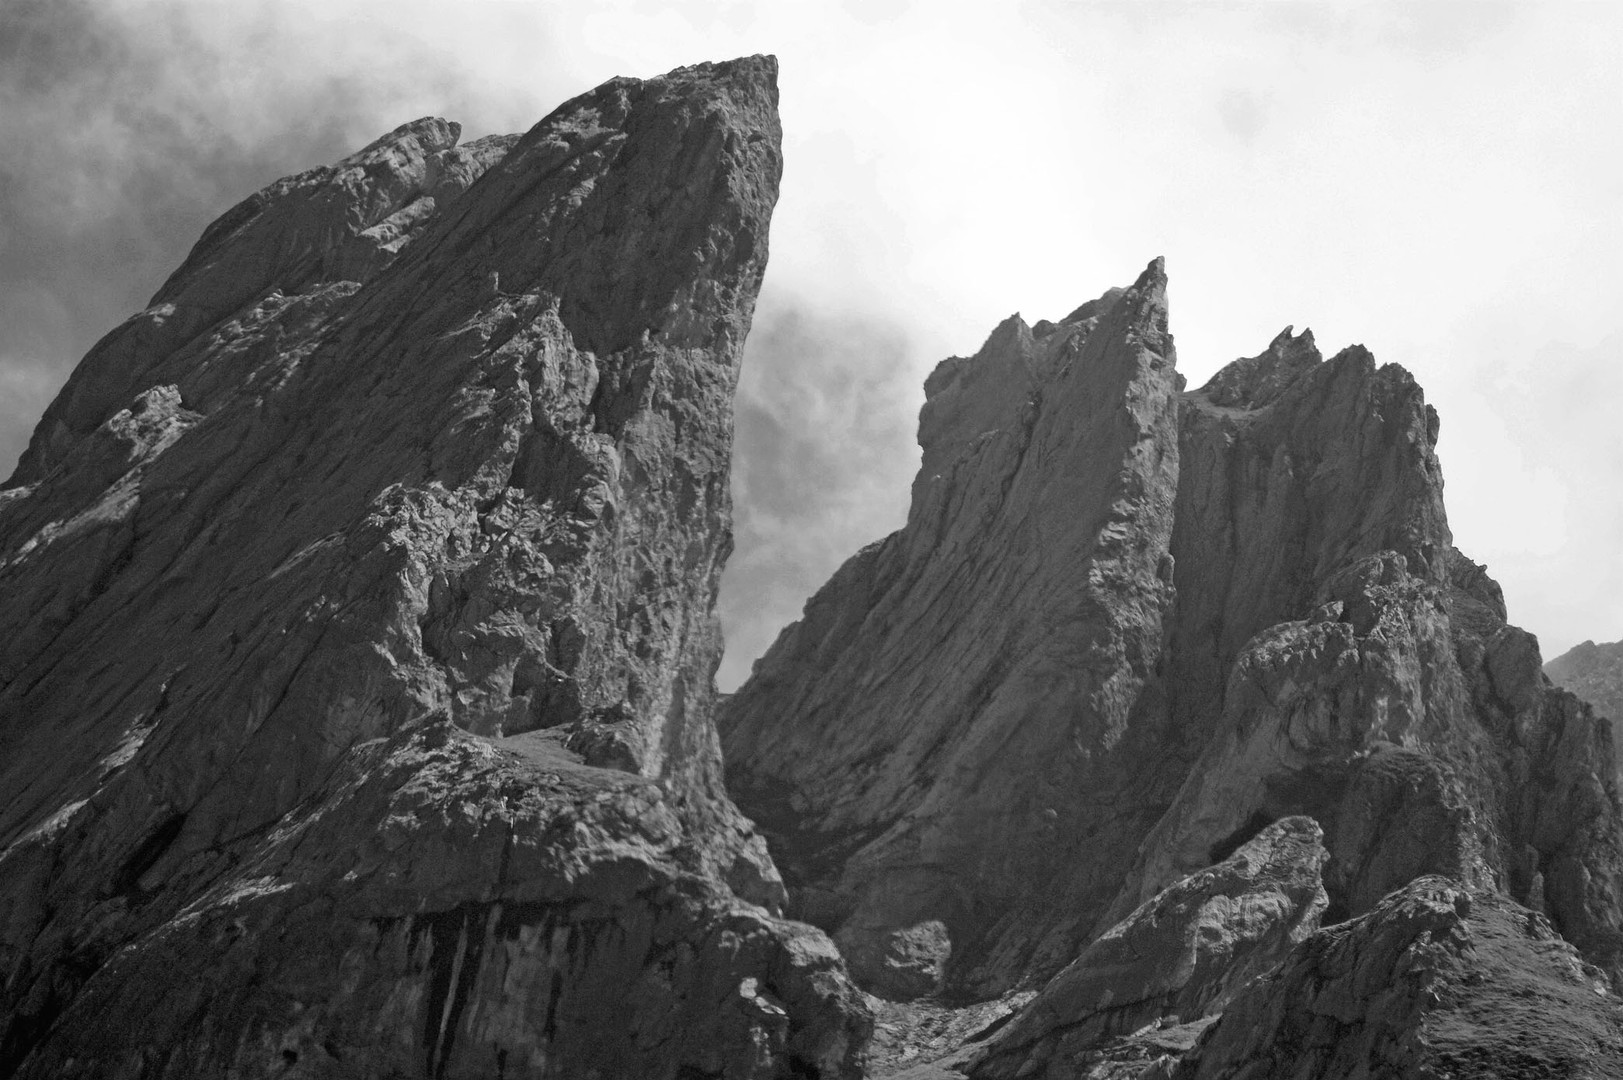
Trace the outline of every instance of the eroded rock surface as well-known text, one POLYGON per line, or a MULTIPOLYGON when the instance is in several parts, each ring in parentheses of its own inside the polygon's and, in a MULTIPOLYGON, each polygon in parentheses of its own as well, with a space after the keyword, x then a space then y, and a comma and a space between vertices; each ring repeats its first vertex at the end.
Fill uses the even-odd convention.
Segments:
POLYGON ((1166 1022, 1184 1024, 1218 1012, 1250 979, 1269 971, 1316 928, 1328 901, 1320 877, 1327 856, 1318 824, 1307 817, 1293 817, 1276 822, 1219 864, 1171 886, 1094 941, 1008 1024, 993 1036, 967 1070, 978 1080, 1007 1080, 1014 1077, 1064 1079, 1084 1074, 1105 1056, 1099 1051, 1107 1040, 1166 1022))
POLYGON ((528 133, 457 146, 457 125, 430 119, 403 126, 346 161, 274 184, 220 218, 152 303, 95 347, 43 420, 0 505, 0 916, 4 1071, 26 1076, 850 1076, 871 1018, 826 937, 777 917, 784 890, 761 841, 723 793, 710 698, 720 643, 712 608, 728 537, 731 397, 762 271, 781 164, 774 61, 756 57, 640 81, 620 78, 562 106, 528 133))
POLYGON ((1241 1077, 1291 1077, 1300 1080, 1330 1080, 1358 1076, 1449 1076, 1464 1080, 1523 1080, 1540 1077, 1592 1080, 1623 1074, 1623 1012, 1603 973, 1584 963, 1543 917, 1491 893, 1476 892, 1444 878, 1420 877, 1356 920, 1321 930, 1297 948, 1284 964, 1240 993, 1173 1073, 1177 1080, 1237 1080, 1241 1077))
MULTIPOLYGON (((1201 389, 1178 393, 1175 375, 1065 383, 1044 345, 1076 318, 1033 328, 1006 322, 974 359, 947 361, 931 378, 919 433, 925 452, 907 527, 848 561, 772 648, 723 712, 729 778, 780 854, 795 910, 836 932, 868 989, 906 998, 870 958, 896 954, 896 936, 933 918, 949 929, 943 999, 960 1005, 1015 989, 1044 989, 995 1042, 1023 1039, 1023 1050, 984 1068, 1114 1075, 1147 1058, 1130 1025, 1187 1019, 1153 949, 1099 959, 1152 897, 1202 875, 1279 821, 1303 814, 1322 825, 1326 923, 1362 916, 1417 878, 1435 876, 1544 914, 1564 939, 1613 977, 1623 974, 1623 827, 1609 723, 1542 677, 1536 640, 1507 622, 1499 586, 1451 544, 1435 447, 1439 422, 1410 373, 1355 346, 1325 360, 1308 333, 1281 332, 1261 354, 1231 363, 1201 389), (1076 436, 1081 453, 1033 452, 1047 426, 1094 432, 1142 411, 1148 384, 1167 396, 1135 443, 1076 436), (1116 1023, 1098 1002, 1129 985, 1158 988, 1116 1023), (1131 480, 1156 497, 1122 502, 1108 485, 1131 480), (1087 536, 1131 560, 1092 562, 1087 536), (1127 508, 1091 534, 1100 505, 1127 508)), ((1086 307, 1088 354, 1127 363, 1146 334, 1108 329, 1147 294, 1144 281, 1086 307)))
POLYGON ((924 452, 906 528, 855 556, 808 604, 804 619, 787 630, 724 709, 720 722, 731 790, 776 841, 779 863, 796 888, 796 914, 837 933, 858 978, 872 987, 907 996, 936 989, 919 962, 904 986, 896 971, 922 926, 944 927, 929 954, 943 960, 948 983, 992 994, 1020 981, 1055 904, 1066 896, 1099 906, 1114 892, 1119 868, 1149 824, 1142 803, 1122 796, 1158 767, 1136 718, 1157 712, 1161 618, 1172 597, 1167 547, 1176 474, 1175 376, 1161 264, 1156 261, 1128 290, 1114 290, 1057 323, 1005 320, 974 357, 948 359, 929 377, 918 435, 924 452))

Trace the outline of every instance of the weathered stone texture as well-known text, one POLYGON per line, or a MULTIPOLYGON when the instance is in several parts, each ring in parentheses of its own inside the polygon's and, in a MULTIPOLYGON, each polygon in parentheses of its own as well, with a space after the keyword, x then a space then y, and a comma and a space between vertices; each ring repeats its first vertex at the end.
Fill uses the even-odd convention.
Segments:
POLYGON ((620 78, 561 107, 526 134, 456 146, 457 125, 434 119, 406 125, 341 163, 278 182, 223 216, 145 311, 99 342, 46 415, 0 506, 0 737, 0 940, 6 1069, 30 1076, 359 1075, 784 1075, 796 1068, 848 1075, 869 1019, 826 938, 775 918, 783 888, 760 840, 723 793, 710 699, 720 642, 712 609, 728 537, 731 400, 781 172, 774 61, 756 57, 640 81, 620 78))
POLYGON ((959 986, 994 992, 1020 980, 1056 899, 1075 893, 1099 902, 1115 890, 1110 862, 1125 859, 1145 827, 1115 821, 1140 810, 1118 797, 1154 759, 1134 736, 1136 715, 1154 708, 1162 613, 1172 598, 1167 548, 1176 471, 1175 396, 1178 388, 1165 321, 1165 278, 1157 261, 1127 290, 1115 290, 1056 324, 1007 319, 974 357, 948 359, 930 376, 918 433, 924 453, 906 528, 853 557, 813 599, 724 708, 720 722, 731 790, 776 841, 778 860, 797 889, 796 913, 837 933, 859 978, 899 994, 935 989, 928 979, 897 985, 890 961, 933 924, 947 933, 931 947, 959 986))
POLYGON ((1600 971, 1585 964, 1544 918, 1490 893, 1476 893, 1444 878, 1419 878, 1356 920, 1320 931, 1297 949, 1281 967, 1246 988, 1177 1067, 1176 1080, 1238 1080, 1243 1077, 1290 1077, 1294 1080, 1339 1080, 1346 1077, 1454 1077, 1460 1080, 1525 1080, 1542 1077, 1593 1080, 1623 1074, 1623 1013, 1600 971))
POLYGON ((1108 1038, 1132 1033, 1161 1020, 1183 1024, 1220 1011, 1247 982, 1277 965, 1294 946, 1314 931, 1328 902, 1320 877, 1326 857, 1321 829, 1310 818, 1296 817, 1278 821, 1220 863, 1168 888, 1095 940, 1007 1025, 996 1033, 968 1068, 975 1080, 1008 1080, 1013 1077, 1061 1080, 1085 1073, 1108 1038))
MULTIPOLYGON (((1177 481, 1174 501, 1148 500, 1098 533, 1136 554, 1129 573, 1092 564, 1061 524, 1088 518, 1087 486, 1129 475, 1115 444, 1092 440, 1088 456, 1024 453, 1018 471, 986 472, 1048 423, 1093 431, 1114 405, 1137 409, 1142 383, 1087 382, 1084 395, 1065 388, 1041 349, 1051 325, 1004 324, 975 359, 947 361, 931 378, 919 435, 926 450, 907 527, 849 561, 782 636, 723 712, 729 777, 780 853, 795 909, 835 931, 867 988, 905 998, 886 971, 897 937, 938 918, 952 936, 943 988, 958 1003, 1053 980, 993 1044, 1025 1039, 1022 1052, 984 1059, 987 1075, 1125 1069, 1148 1045, 1120 1043, 1132 1021, 1190 1020, 1188 1009, 1163 1002, 1109 1021, 1123 987, 1162 985, 1154 950, 1107 963, 1097 957, 1156 895, 1203 875, 1275 822, 1302 814, 1322 826, 1327 923, 1362 915, 1419 877, 1442 874, 1462 888, 1544 912, 1558 932, 1610 975, 1623 974, 1623 828, 1610 725, 1541 677, 1536 640, 1508 623, 1498 585, 1451 544, 1435 447, 1439 422, 1412 376, 1354 346, 1325 361, 1308 334, 1281 333, 1262 354, 1231 363, 1202 388, 1174 395, 1171 372, 1155 371, 1169 404, 1131 459, 1160 461, 1156 482, 1177 481), (1021 490, 1052 491, 1037 505, 1014 498, 1021 490)), ((1086 345, 1130 358, 1133 341, 1106 334, 1103 318, 1086 345)), ((1142 284, 1083 310, 1112 312, 1142 293, 1142 284)))

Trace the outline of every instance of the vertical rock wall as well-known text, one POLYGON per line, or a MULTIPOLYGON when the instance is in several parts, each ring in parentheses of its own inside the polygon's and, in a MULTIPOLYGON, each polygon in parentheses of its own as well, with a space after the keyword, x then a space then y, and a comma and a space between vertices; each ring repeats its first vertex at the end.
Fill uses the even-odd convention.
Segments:
POLYGON ((720 645, 712 604, 728 547, 731 397, 761 275, 781 165, 774 61, 756 57, 640 81, 620 78, 564 105, 526 134, 457 146, 457 125, 431 119, 404 126, 345 161, 276 183, 222 216, 147 309, 99 342, 49 410, 0 501, 0 643, 0 968, 4 968, 4 1071, 30 1076, 360 1075, 515 1076, 849 1073, 867 1020, 825 938, 775 918, 783 890, 762 844, 722 792, 710 693, 720 645))
POLYGON ((903 996, 938 990, 945 965, 960 987, 997 988, 1019 980, 1056 907, 1067 897, 1102 906, 1114 892, 1121 864, 1156 815, 1122 793, 1159 784, 1154 731, 1164 711, 1158 668, 1165 612, 1172 599, 1169 543, 1178 454, 1172 343, 1166 329, 1165 278, 1158 260, 1127 290, 1114 290, 1057 323, 1005 320, 974 357, 945 360, 928 379, 919 437, 925 453, 906 528, 853 557, 813 599, 725 706, 721 722, 730 785, 774 839, 802 916, 833 931, 860 977, 903 996))
MULTIPOLYGON (((858 979, 893 997, 939 989, 973 998, 1044 981, 1160 892, 1214 866, 1278 819, 1305 814, 1324 827, 1329 923, 1362 913, 1417 876, 1439 875, 1538 909, 1595 963, 1618 973, 1623 869, 1610 727, 1541 679, 1533 638, 1506 623, 1496 584, 1452 547, 1435 448, 1439 422, 1411 375, 1355 346, 1325 361, 1308 334, 1281 333, 1262 354, 1230 364, 1201 389, 1176 394, 1171 370, 1153 366, 1153 381, 1065 383, 1043 349, 1047 331, 1006 322, 973 360, 948 360, 931 378, 919 436, 926 451, 906 528, 854 557, 808 605, 723 710, 729 780, 780 851, 794 904, 847 947, 858 979), (1029 426, 1093 432, 1111 412, 1139 410, 1148 384, 1164 395, 1129 457, 1106 441, 1077 456, 1015 451, 1029 426), (1071 536, 1098 536, 1101 550, 1132 550, 1132 562, 1096 562, 1071 536), (1132 474, 1156 497, 1122 502, 1107 485, 1132 474), (931 957, 945 966, 945 980, 897 982, 931 957), (918 931, 933 920, 944 926, 952 950, 918 931), (1153 475, 1124 464, 1157 461, 1153 475)), ((1126 359, 1147 337, 1137 330, 1107 335, 1102 318, 1086 345, 1126 359)), ((1091 315, 1147 296, 1145 281, 1082 309, 1091 315)), ((1043 1005, 1085 1016, 1092 1004, 1043 1005)), ((1123 969, 1123 994, 1146 977, 1123 969)))

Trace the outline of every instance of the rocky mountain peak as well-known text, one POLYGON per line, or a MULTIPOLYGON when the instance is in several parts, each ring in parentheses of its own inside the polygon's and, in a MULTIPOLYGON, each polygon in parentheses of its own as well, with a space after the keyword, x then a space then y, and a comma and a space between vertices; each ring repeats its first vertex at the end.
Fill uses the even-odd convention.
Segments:
MULTIPOLYGON (((1192 391, 1177 372, 1162 260, 1056 321, 1003 320, 974 355, 945 359, 928 378, 908 522, 840 567, 735 694, 717 703, 716 583, 730 546, 732 402, 782 169, 775 60, 749 57, 605 84, 562 105, 526 133, 461 142, 456 123, 421 118, 336 163, 275 182, 221 216, 151 303, 94 347, 47 411, 0 507, 0 1075, 26 1077, 654 1077, 660 1080, 908 1077, 1581 1076, 1622 1075, 1623 820, 1611 723, 1543 677, 1535 638, 1508 623, 1500 587, 1451 543, 1435 446, 1439 423, 1413 376, 1356 345, 1327 358, 1291 327, 1192 391)), ((1550 666, 1570 681, 1606 668, 1615 650, 1589 643, 1550 666)))
POLYGON ((986 1051, 952 1059, 974 1076, 1081 1075, 1112 1045, 1138 1055, 1154 1042, 1126 1034, 1148 1023, 1206 1026, 1216 983, 1188 998, 1179 981, 1204 962, 1178 950, 1188 924, 1147 911, 1193 911, 1225 889, 1227 861, 1287 821, 1310 825, 1322 856, 1298 860, 1323 907, 1255 900, 1275 913, 1234 938, 1215 915, 1194 919, 1230 972, 1292 962, 1317 927, 1363 917, 1426 874, 1545 913, 1592 962, 1619 971, 1620 822, 1610 727, 1540 679, 1532 636, 1506 624, 1498 585, 1452 546, 1435 449, 1439 421, 1411 374, 1355 345, 1325 360, 1310 333, 1287 330, 1189 392, 1175 372, 1159 263, 1129 288, 1108 292, 1059 323, 1003 322, 975 357, 945 361, 932 376, 920 428, 925 454, 906 528, 857 554, 815 597, 726 704, 720 720, 730 786, 767 832, 796 913, 831 932, 859 982, 889 997, 1024 1002, 986 1051), (1263 947, 1260 927, 1286 935, 1263 947))
POLYGON ((459 144, 456 124, 431 118, 404 125, 342 161, 271 184, 217 220, 149 307, 97 343, 43 420, 0 508, 0 735, 0 954, 6 968, 0 1074, 161 1076, 380 1073, 455 1077, 568 1062, 569 1074, 852 1075, 869 1016, 825 937, 777 918, 783 886, 760 840, 722 791, 710 681, 721 651, 713 603, 728 536, 732 390, 762 273, 781 166, 774 60, 758 57, 613 82, 565 104, 526 133, 459 144))
POLYGON ((1094 853, 1068 849, 1138 766, 1135 716, 1158 698, 1155 667, 1162 612, 1172 599, 1166 550, 1175 488, 1177 381, 1166 320, 1164 272, 1158 260, 1127 290, 1115 290, 1039 336, 1017 319, 1006 320, 976 355, 938 366, 919 425, 925 451, 907 527, 854 558, 808 605, 806 619, 786 632, 720 716, 730 784, 782 843, 778 862, 801 889, 800 915, 836 931, 854 969, 879 977, 905 955, 938 978, 947 961, 992 980, 1015 981, 1046 928, 1045 917, 1027 911, 1033 897, 1072 887, 1097 888, 1094 853), (919 956, 917 926, 936 924, 931 955, 919 956))
POLYGON ((1229 408, 1251 409, 1266 406, 1278 398, 1286 388, 1308 369, 1323 362, 1310 329, 1300 335, 1292 336, 1293 327, 1287 326, 1269 345, 1264 352, 1254 357, 1236 360, 1219 371, 1199 392, 1214 405, 1229 408))

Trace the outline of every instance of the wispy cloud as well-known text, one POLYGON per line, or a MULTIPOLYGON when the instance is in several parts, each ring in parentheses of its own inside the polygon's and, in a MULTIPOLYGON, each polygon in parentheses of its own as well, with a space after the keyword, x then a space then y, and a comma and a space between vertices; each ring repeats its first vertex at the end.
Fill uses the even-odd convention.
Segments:
POLYGON ((858 548, 902 524, 907 512, 906 493, 920 455, 913 436, 923 395, 910 365, 906 334, 897 324, 864 317, 840 317, 801 306, 794 297, 767 290, 758 313, 737 398, 734 474, 736 551, 727 568, 720 612, 729 647, 718 682, 728 690, 738 683, 784 625, 797 618, 806 599, 858 548))
MULTIPOLYGON (((1602 455, 1552 400, 1514 424, 1501 415, 1491 372, 1532 364, 1530 395, 1592 365, 1596 344, 1622 333, 1623 257, 1623 7, 1595 4, 1079 4, 1034 0, 1019 5, 823 4, 630 0, 446 5, 422 0, 226 3, 197 0, 10 0, 0 11, 0 372, 0 471, 22 447, 42 398, 98 336, 143 305, 209 220, 270 179, 337 158, 401 122, 431 113, 461 121, 469 135, 525 129, 561 101, 613 75, 651 75, 691 61, 766 50, 780 54, 786 169, 767 283, 740 393, 738 545, 723 591, 731 679, 841 558, 901 520, 913 465, 912 422, 925 372, 947 353, 971 351, 1010 310, 1054 318, 1166 254, 1181 367, 1197 383, 1230 358, 1255 353, 1283 324, 1310 325, 1328 350, 1356 340, 1413 370, 1442 412, 1451 512, 1461 544, 1502 579, 1513 611, 1548 643, 1611 634, 1597 608, 1543 603, 1544 596, 1594 596, 1618 560, 1591 546, 1553 553, 1546 477, 1602 455), (1574 351, 1539 352, 1551 341, 1575 342, 1574 351)), ((1612 529, 1623 492, 1597 479, 1564 502, 1598 509, 1563 519, 1571 537, 1612 529)))

